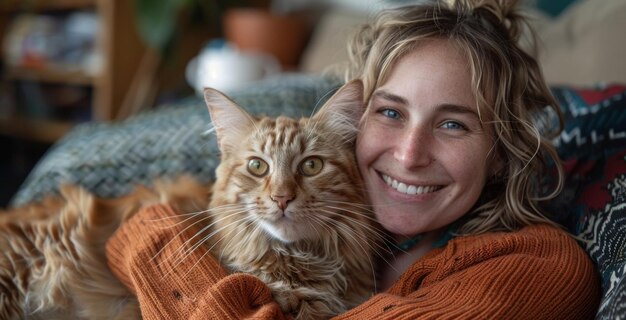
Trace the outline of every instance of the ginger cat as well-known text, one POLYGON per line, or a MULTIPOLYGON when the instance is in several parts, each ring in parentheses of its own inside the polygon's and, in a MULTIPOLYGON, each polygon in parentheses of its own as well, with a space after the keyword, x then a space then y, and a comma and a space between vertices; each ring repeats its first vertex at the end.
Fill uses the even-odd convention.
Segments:
POLYGON ((267 283, 283 310, 299 319, 323 319, 342 312, 360 303, 375 291, 375 258, 382 236, 367 204, 363 187, 354 157, 354 143, 363 107, 361 81, 354 81, 345 85, 311 118, 293 119, 285 117, 253 117, 220 92, 210 89, 205 90, 205 97, 218 139, 222 157, 213 186, 202 186, 187 177, 168 183, 157 183, 154 189, 139 187, 130 195, 116 199, 99 199, 80 188, 69 186, 61 187, 62 195, 0 215, 0 319, 141 319, 137 299, 113 276, 107 265, 103 246, 120 224, 141 208, 156 203, 169 203, 181 214, 194 212, 207 218, 194 220, 204 227, 203 240, 217 259, 231 271, 251 273, 267 283))

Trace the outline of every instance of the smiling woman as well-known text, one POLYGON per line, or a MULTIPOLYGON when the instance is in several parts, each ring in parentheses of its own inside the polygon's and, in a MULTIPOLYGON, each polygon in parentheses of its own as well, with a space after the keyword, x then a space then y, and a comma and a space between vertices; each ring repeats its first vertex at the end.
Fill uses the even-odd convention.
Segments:
POLYGON ((357 147, 357 158, 367 186, 370 200, 378 206, 376 212, 378 220, 400 240, 421 232, 438 231, 469 211, 479 197, 488 178, 496 172, 500 161, 492 151, 494 147, 493 135, 480 119, 476 101, 471 89, 471 75, 464 58, 452 44, 444 40, 433 40, 401 58, 393 68, 386 82, 375 90, 364 119, 357 147), (408 190, 415 190, 412 195, 408 190))
POLYGON ((181 268, 169 273, 172 260, 160 255, 167 238, 187 234, 184 224, 166 228, 145 221, 169 221, 176 213, 163 204, 143 210, 123 223, 106 244, 107 263, 130 293, 122 298, 136 303, 144 319, 180 318, 193 319, 236 319, 240 318, 287 319, 299 310, 310 311, 302 301, 327 303, 316 304, 325 319, 430 319, 434 318, 555 319, 588 319, 596 314, 600 292, 599 279, 593 263, 570 234, 543 216, 542 201, 557 193, 563 179, 561 171, 553 170, 555 192, 545 193, 540 181, 549 167, 561 168, 553 147, 532 120, 536 112, 551 110, 559 123, 560 110, 547 87, 536 60, 516 45, 523 22, 513 1, 495 0, 431 1, 383 12, 374 22, 362 27, 351 46, 351 79, 329 102, 342 113, 327 113, 319 123, 278 118, 253 120, 222 95, 207 95, 222 157, 212 195, 210 216, 217 218, 211 225, 224 239, 212 253, 214 237, 189 256, 195 273, 191 276, 181 268), (374 215, 391 238, 389 254, 376 266, 366 257, 376 235, 367 236, 368 213, 374 215), (315 264, 309 258, 313 241, 326 236, 326 245, 314 248, 315 264), (294 129, 322 128, 324 135, 314 135, 294 129), (346 233, 346 224, 364 232, 359 236, 346 233), (328 206, 313 210, 316 199, 328 206), (360 305, 345 311, 360 299, 364 300, 360 305), (378 286, 367 291, 375 278, 378 286), (337 160, 337 153, 351 166, 337 160), (320 289, 320 281, 330 285, 320 289))
MULTIPOLYGON (((475 205, 487 182, 501 167, 502 160, 493 152, 495 143, 491 126, 487 125, 479 116, 476 99, 471 90, 471 75, 465 59, 450 41, 435 39, 424 44, 399 59, 385 82, 374 91, 365 116, 357 145, 357 157, 360 169, 363 174, 371 202, 375 205, 377 220, 401 242, 420 234, 426 237, 408 253, 415 259, 427 252, 447 226, 466 214, 475 205)), ((387 268, 384 285, 391 285, 407 266, 398 265, 392 262, 387 268)))
MULTIPOLYGON (((538 186, 550 160, 560 169, 559 158, 547 137, 541 136, 532 121, 533 114, 548 107, 560 118, 560 110, 547 87, 536 60, 516 44, 524 22, 512 0, 458 0, 453 1, 425 1, 420 4, 386 11, 359 31, 350 46, 351 62, 348 79, 357 78, 364 92, 349 110, 366 109, 358 125, 355 148, 358 171, 363 178, 371 210, 392 239, 393 257, 382 261, 376 270, 378 283, 375 293, 359 306, 338 315, 334 319, 424 319, 441 318, 470 319, 483 318, 506 319, 587 319, 593 317, 598 307, 600 288, 594 264, 572 237, 545 216, 538 204, 558 193, 563 178, 560 170, 556 174, 558 182, 554 191, 546 194, 538 186)), ((286 302, 283 295, 268 296, 268 285, 257 278, 235 274, 220 276, 219 268, 208 266, 207 274, 217 274, 208 287, 193 293, 195 318, 285 318, 289 316, 276 311, 274 304, 286 302)), ((287 231, 291 217, 305 212, 290 211, 289 194, 276 192, 271 200, 255 197, 254 188, 230 192, 218 183, 213 191, 225 197, 246 197, 259 208, 258 215, 270 233, 283 236, 282 242, 313 239, 315 228, 292 224, 287 231)), ((135 221, 124 226, 108 243, 108 257, 115 262, 117 275, 141 297, 152 296, 152 289, 136 285, 138 279, 158 276, 158 270, 144 263, 145 273, 127 269, 128 262, 141 261, 139 253, 126 250, 129 242, 142 243, 135 234, 142 226, 135 221)), ((287 161, 280 154, 260 157, 270 167, 271 185, 282 185, 284 174, 272 171, 278 163, 290 163, 292 170, 304 162, 306 170, 318 167, 315 161, 309 163, 305 156, 287 161)), ((162 318, 157 307, 165 303, 182 312, 189 309, 184 303, 166 297, 141 300, 144 318, 162 318)), ((360 187, 345 185, 339 189, 324 165, 321 173, 313 177, 325 179, 319 190, 333 190, 327 196, 349 193, 362 196, 360 187)), ((245 169, 218 172, 218 178, 230 174, 240 175, 243 184, 254 185, 255 176, 245 169)), ((324 270, 303 263, 295 273, 323 272, 334 273, 334 265, 324 270)), ((227 248, 235 259, 247 259, 255 253, 227 248)), ((306 176, 301 176, 290 182, 300 187, 307 185, 306 176)), ((331 166, 333 155, 315 154, 331 166)), ((226 148, 241 146, 241 139, 234 138, 226 148)), ((261 162, 253 161, 252 168, 266 172, 261 162)), ((229 129, 237 137, 237 124, 245 121, 235 121, 229 129)), ((326 134, 337 134, 337 127, 328 126, 326 134)), ((345 135, 339 134, 333 141, 344 141, 345 135)), ((280 136, 280 132, 270 131, 268 135, 280 136)), ((239 266, 253 265, 247 260, 239 266)))
MULTIPOLYGON (((531 120, 533 115, 548 106, 559 116, 560 111, 543 78, 536 60, 516 45, 523 20, 518 14, 514 0, 459 0, 454 1, 426 1, 420 4, 386 11, 359 31, 350 46, 351 62, 348 79, 358 78, 364 86, 360 101, 352 104, 350 111, 366 106, 355 145, 356 161, 367 192, 369 204, 378 221, 392 238, 393 257, 382 261, 378 267, 376 293, 359 306, 338 315, 334 319, 426 319, 439 318, 552 319, 556 318, 589 319, 597 310, 600 288, 594 265, 573 238, 543 215, 538 203, 557 194, 562 180, 561 171, 557 172, 557 186, 555 192, 546 195, 537 189, 550 157, 559 169, 558 156, 546 137, 541 137, 531 120)), ((268 298, 268 286, 259 279, 235 274, 215 277, 208 289, 193 292, 195 318, 248 318, 282 319, 288 316, 275 310, 276 302, 286 303, 281 294, 268 298)), ((291 218, 308 211, 289 211, 299 198, 288 204, 291 194, 275 191, 271 200, 254 197, 254 189, 230 192, 217 183, 214 193, 248 198, 248 202, 255 203, 264 229, 284 242, 312 239, 316 229, 292 223, 291 218)), ((151 289, 133 285, 137 278, 159 276, 150 264, 139 274, 124 267, 127 261, 140 262, 139 253, 126 250, 129 242, 142 243, 134 235, 137 229, 146 227, 135 222, 124 226, 108 243, 108 257, 116 262, 116 274, 143 297, 151 296, 151 289)), ((304 158, 287 161, 278 154, 259 158, 269 166, 270 185, 283 185, 285 175, 272 169, 278 163, 292 163, 292 170, 304 162, 306 170, 318 167, 304 158)), ((143 318, 162 319, 157 307, 165 302, 175 314, 190 309, 184 303, 165 297, 159 300, 141 299, 143 318)), ((333 190, 327 195, 360 194, 361 188, 347 185, 339 187, 325 165, 321 173, 313 176, 321 181, 320 190, 333 190)), ((333 266, 310 266, 304 262, 295 273, 323 272, 334 273, 333 266)), ((248 170, 221 171, 217 175, 238 174, 247 185, 256 179, 248 170)), ((354 136, 340 134, 341 126, 331 126, 325 130, 336 135, 336 141, 353 141, 354 136)), ((227 247, 234 259, 247 259, 255 254, 227 247)), ((300 187, 308 185, 306 174, 289 183, 300 187)), ((237 138, 238 124, 246 121, 235 121, 228 127, 231 135, 237 138)), ((251 162, 253 172, 266 170, 262 162, 251 162)), ((328 165, 333 164, 331 154, 316 154, 328 165)), ((224 147, 235 148, 241 145, 241 139, 235 138, 224 147)), ((239 266, 254 265, 250 260, 240 260, 239 266)), ((206 274, 222 274, 209 266, 206 274)), ((278 139, 280 132, 270 131, 268 135, 278 139)), ((224 157, 219 167, 229 167, 224 157)), ((154 211, 143 211, 143 215, 152 215, 154 211)))
MULTIPOLYGON (((350 45, 351 65, 347 78, 359 77, 365 83, 364 102, 367 106, 357 141, 356 156, 377 219, 398 243, 414 242, 412 247, 397 253, 392 261, 381 266, 380 275, 383 287, 393 291, 413 275, 420 274, 428 261, 449 250, 448 254, 462 252, 461 239, 475 241, 486 252, 492 250, 500 237, 532 235, 535 240, 550 242, 554 235, 537 227, 560 230, 538 207, 538 202, 554 197, 560 190, 562 178, 559 165, 556 189, 546 194, 536 188, 546 169, 546 158, 560 162, 548 139, 539 135, 539 130, 531 124, 532 115, 547 106, 560 113, 535 60, 518 46, 519 33, 525 22, 516 9, 516 1, 459 1, 428 1, 424 4, 383 12, 375 22, 362 28, 350 45), (443 253, 433 248, 444 247, 443 253)), ((502 263, 490 264, 477 260, 466 265, 463 273, 481 269, 487 277, 476 276, 467 288, 502 277, 513 284, 526 276, 506 267, 511 256, 504 254, 497 257, 502 263)), ((576 245, 576 262, 586 264, 588 284, 597 289, 593 269, 588 258, 576 245)), ((587 311, 594 310, 597 296, 595 292, 576 292, 593 303, 587 311)), ((512 309, 524 307, 512 292, 504 298, 519 301, 508 306, 512 309)), ((539 282, 525 283, 529 292, 541 291, 539 282)), ((536 275, 565 270, 555 265, 552 271, 535 269, 536 275)), ((536 267, 531 258, 523 269, 528 272, 536 267)), ((563 311, 576 309, 581 306, 563 303, 563 311)), ((426 290, 425 279, 413 293, 426 290)), ((506 249, 515 253, 523 241, 506 249)), ((458 278, 456 292, 466 285, 458 278)), ((540 319, 549 312, 537 311, 540 319)), ((448 314, 442 308, 437 314, 448 314)), ((531 254, 541 261, 541 255, 531 254)), ((490 317, 499 317, 489 311, 490 317)))

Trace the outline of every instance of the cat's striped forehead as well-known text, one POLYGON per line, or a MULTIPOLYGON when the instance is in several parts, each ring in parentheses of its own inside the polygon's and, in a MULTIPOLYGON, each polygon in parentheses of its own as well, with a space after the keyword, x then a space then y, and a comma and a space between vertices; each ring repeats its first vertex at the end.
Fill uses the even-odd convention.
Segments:
POLYGON ((306 148, 306 144, 311 141, 312 136, 308 127, 306 119, 302 120, 296 120, 282 116, 277 118, 262 118, 257 124, 255 138, 257 146, 261 150, 266 151, 270 151, 275 148, 283 148, 291 146, 296 147, 302 152, 306 148))

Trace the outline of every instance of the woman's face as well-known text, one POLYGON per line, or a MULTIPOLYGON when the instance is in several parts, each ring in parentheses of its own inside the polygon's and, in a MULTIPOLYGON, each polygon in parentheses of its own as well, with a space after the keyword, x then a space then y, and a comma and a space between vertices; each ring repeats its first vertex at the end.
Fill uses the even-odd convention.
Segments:
POLYGON ((490 173, 495 171, 495 162, 489 160, 494 147, 494 140, 490 131, 480 119, 472 89, 468 63, 453 45, 444 40, 437 40, 425 44, 401 58, 392 70, 388 80, 375 90, 370 100, 357 142, 357 160, 379 222, 396 236, 409 236, 442 228, 467 213, 476 202, 490 173))

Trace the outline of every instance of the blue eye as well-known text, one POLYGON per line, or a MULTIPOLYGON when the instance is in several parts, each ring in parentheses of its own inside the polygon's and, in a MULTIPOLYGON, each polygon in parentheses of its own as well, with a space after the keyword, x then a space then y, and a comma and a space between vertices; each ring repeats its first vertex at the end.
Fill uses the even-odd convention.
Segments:
POLYGON ((383 115, 389 118, 395 119, 399 119, 400 118, 400 114, 398 111, 391 109, 383 109, 381 112, 383 115))
POLYGON ((453 121, 447 121, 443 123, 441 127, 445 129, 458 130, 465 130, 466 128, 465 126, 457 122, 453 121))

